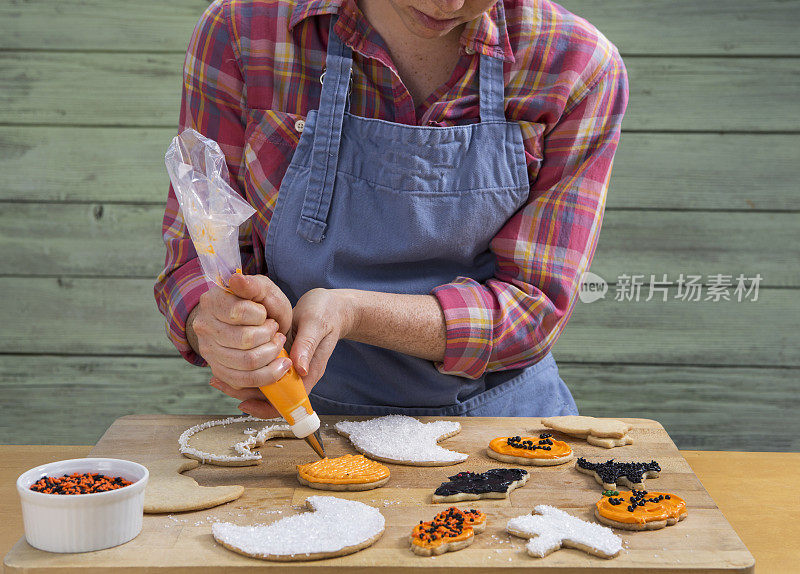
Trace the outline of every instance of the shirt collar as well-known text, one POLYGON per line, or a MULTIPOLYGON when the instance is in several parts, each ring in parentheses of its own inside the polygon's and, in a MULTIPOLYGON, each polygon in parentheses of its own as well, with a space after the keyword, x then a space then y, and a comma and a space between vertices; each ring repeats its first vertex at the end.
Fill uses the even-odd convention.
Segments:
MULTIPOLYGON (((460 43, 467 52, 480 53, 509 62, 515 62, 508 35, 503 0, 498 0, 489 10, 467 24, 461 36, 460 43)), ((298 0, 290 18, 289 27, 293 28, 300 22, 312 16, 327 15, 340 13, 345 21, 340 20, 337 24, 337 31, 344 41, 350 43, 354 49, 358 49, 357 44, 363 44, 359 32, 366 29, 365 22, 358 22, 358 19, 363 19, 363 15, 355 4, 355 0, 298 0)))

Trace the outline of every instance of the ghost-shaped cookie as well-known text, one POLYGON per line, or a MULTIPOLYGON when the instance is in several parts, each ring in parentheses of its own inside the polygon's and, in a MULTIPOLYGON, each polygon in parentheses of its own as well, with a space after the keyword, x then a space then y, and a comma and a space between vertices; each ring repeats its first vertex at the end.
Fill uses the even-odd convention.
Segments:
POLYGON ((439 442, 460 432, 461 428, 460 423, 441 420, 427 423, 423 423, 416 419, 405 415, 390 415, 363 421, 341 421, 334 426, 337 432, 349 438, 356 449, 370 458, 386 462, 416 466, 445 466, 460 463, 467 459, 469 455, 445 449, 438 445, 439 442))
POLYGON ((539 505, 534 508, 535 514, 517 517, 508 521, 506 531, 513 535, 530 539, 525 548, 530 556, 541 558, 565 546, 572 547, 603 558, 612 558, 618 555, 622 548, 622 539, 609 528, 598 524, 582 520, 554 507, 547 505, 539 505))

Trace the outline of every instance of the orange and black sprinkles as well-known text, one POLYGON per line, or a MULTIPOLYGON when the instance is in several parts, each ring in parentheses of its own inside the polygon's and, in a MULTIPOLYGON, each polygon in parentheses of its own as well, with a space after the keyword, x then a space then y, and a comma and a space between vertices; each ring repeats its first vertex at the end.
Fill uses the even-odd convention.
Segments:
POLYGON ((421 521, 414 528, 411 535, 415 542, 431 546, 438 545, 456 539, 468 538, 473 533, 473 526, 483 523, 486 519, 485 514, 479 510, 471 509, 467 511, 463 511, 455 507, 451 507, 438 513, 432 521, 426 522, 421 521))
POLYGON ((45 476, 30 486, 30 490, 47 494, 72 495, 96 493, 110 491, 128 486, 133 483, 121 477, 110 477, 97 473, 75 473, 68 475, 66 474, 60 477, 53 477, 45 476))

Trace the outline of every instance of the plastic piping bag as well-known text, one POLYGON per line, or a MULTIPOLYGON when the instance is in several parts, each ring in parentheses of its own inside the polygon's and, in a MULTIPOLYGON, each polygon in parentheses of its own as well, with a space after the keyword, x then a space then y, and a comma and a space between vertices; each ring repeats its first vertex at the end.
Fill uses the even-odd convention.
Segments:
POLYGON ((256 212, 228 183, 229 174, 223 153, 217 143, 191 128, 185 130, 173 139, 165 155, 165 164, 186 225, 199 258, 206 280, 226 289, 231 275, 241 271, 241 258, 238 239, 240 225, 256 212))

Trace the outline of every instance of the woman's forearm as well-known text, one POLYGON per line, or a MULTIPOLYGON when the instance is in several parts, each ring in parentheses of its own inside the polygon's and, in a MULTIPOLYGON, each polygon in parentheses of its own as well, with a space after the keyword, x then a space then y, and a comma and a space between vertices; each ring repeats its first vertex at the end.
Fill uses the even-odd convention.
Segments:
POLYGON ((396 294, 348 289, 336 290, 354 314, 353 326, 344 338, 393 350, 432 361, 440 362, 444 359, 446 344, 446 332, 444 315, 437 298, 432 295, 418 295, 396 294))

